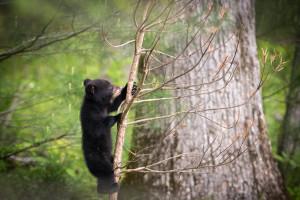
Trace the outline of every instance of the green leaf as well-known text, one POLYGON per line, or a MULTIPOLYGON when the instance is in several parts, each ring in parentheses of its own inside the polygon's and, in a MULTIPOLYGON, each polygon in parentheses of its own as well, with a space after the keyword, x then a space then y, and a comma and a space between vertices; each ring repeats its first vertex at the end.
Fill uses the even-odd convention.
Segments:
POLYGON ((76 176, 75 170, 70 168, 67 168, 66 171, 71 177, 75 178, 76 176))
POLYGON ((275 159, 281 162, 284 162, 284 160, 280 155, 276 154, 274 154, 275 159))

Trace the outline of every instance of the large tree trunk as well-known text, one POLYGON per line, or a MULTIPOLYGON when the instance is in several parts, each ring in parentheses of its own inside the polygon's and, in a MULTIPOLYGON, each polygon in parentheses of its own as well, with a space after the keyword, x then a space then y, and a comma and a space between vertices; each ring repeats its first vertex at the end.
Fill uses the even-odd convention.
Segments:
MULTIPOLYGON (((184 121, 185 125, 176 131, 173 137, 167 137, 153 153, 131 165, 133 168, 146 165, 154 160, 160 160, 159 155, 165 157, 191 152, 202 152, 212 141, 216 137, 216 142, 212 144, 212 149, 216 148, 221 140, 223 149, 229 146, 235 137, 248 126, 250 119, 254 123, 245 142, 245 146, 251 146, 259 137, 259 140, 251 150, 244 153, 233 162, 226 165, 208 169, 209 173, 145 173, 129 173, 123 183, 122 198, 127 199, 134 197, 138 199, 252 199, 287 199, 279 171, 273 157, 267 132, 263 112, 261 95, 259 91, 248 104, 240 108, 239 124, 230 130, 222 128, 204 117, 207 117, 220 124, 229 123, 233 124, 239 109, 232 109, 218 110, 213 113, 201 113, 202 117, 198 115, 187 115, 184 121), (222 134, 225 135, 222 141, 222 134)), ((219 92, 184 99, 173 104, 180 108, 187 106, 196 106, 205 102, 205 108, 215 108, 227 106, 238 105, 246 101, 253 91, 257 89, 260 78, 260 74, 255 35, 255 23, 254 0, 247 0, 239 1, 228 1, 224 4, 229 8, 230 29, 237 29, 243 23, 243 29, 235 61, 239 63, 239 67, 234 77, 227 87, 219 92)), ((206 82, 212 79, 224 55, 231 55, 232 59, 236 47, 236 43, 228 43, 227 45, 211 55, 204 68, 200 71, 201 75, 200 81, 206 82)), ((159 129, 152 126, 148 127, 142 126, 134 130, 133 141, 134 149, 139 149, 150 144, 158 138, 159 129)), ((188 159, 174 159, 159 167, 169 169, 183 168, 193 162, 188 159)), ((176 83, 192 80, 199 71, 195 70, 177 80, 176 83)), ((222 87, 225 83, 220 81, 206 89, 211 90, 222 87)), ((221 43, 227 39, 225 34, 218 37, 217 41, 221 43)), ((185 90, 179 90, 176 95, 181 96, 190 92, 185 90)), ((144 113, 138 112, 137 117, 145 116, 147 112, 143 106, 144 113)), ((181 49, 184 44, 176 44, 175 49, 181 49)), ((238 150, 240 143, 235 143, 233 147, 238 150)), ((174 69, 178 74, 184 67, 174 69)), ((202 12, 199 4, 198 15, 202 12)), ((164 126, 159 125, 160 129, 164 131, 164 126)), ((199 45, 199 41, 195 41, 195 46, 199 45)))

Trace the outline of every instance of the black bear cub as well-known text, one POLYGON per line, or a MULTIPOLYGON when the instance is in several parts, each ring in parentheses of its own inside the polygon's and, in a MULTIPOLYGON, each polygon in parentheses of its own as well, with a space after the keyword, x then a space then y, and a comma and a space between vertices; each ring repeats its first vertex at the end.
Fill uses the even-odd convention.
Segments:
MULTIPOLYGON (((114 181, 113 161, 113 157, 111 154, 112 149, 111 128, 115 123, 119 121, 121 117, 121 113, 115 116, 108 116, 109 113, 117 110, 122 101, 126 99, 127 85, 122 89, 121 87, 111 84, 108 80, 97 79, 93 80, 88 79, 84 80, 85 91, 85 95, 81 109, 80 117, 81 119, 82 133, 82 147, 86 164, 89 170, 98 180, 97 192, 103 194, 110 194, 119 191, 119 184, 114 181)), ((134 84, 132 91, 132 95, 134 95, 136 91, 136 85, 134 84)))

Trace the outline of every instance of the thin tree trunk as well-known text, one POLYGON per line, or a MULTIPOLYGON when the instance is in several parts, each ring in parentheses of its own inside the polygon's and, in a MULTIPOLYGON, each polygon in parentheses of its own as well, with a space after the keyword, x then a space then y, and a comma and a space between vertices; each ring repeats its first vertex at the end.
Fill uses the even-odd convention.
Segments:
MULTIPOLYGON (((296 79, 299 77, 300 61, 299 63, 300 55, 300 31, 299 31, 296 38, 296 44, 294 58, 291 72, 289 88, 289 92, 286 101, 286 110, 284 118, 282 125, 282 129, 278 137, 277 150, 277 155, 283 156, 283 152, 284 154, 289 155, 289 159, 291 159, 296 151, 299 141, 299 132, 300 126, 299 128, 300 120, 300 89, 299 80, 296 79)), ((287 178, 290 166, 289 162, 285 163, 279 163, 279 167, 285 181, 286 177, 287 178)))
MULTIPOLYGON (((127 92, 121 119, 118 123, 118 129, 116 143, 115 145, 114 158, 113 166, 115 170, 114 172, 115 174, 115 182, 119 182, 121 174, 120 175, 121 169, 122 153, 123 149, 126 130, 127 124, 127 119, 129 110, 132 103, 133 102, 131 92, 133 87, 134 81, 135 75, 136 77, 136 72, 140 58, 141 54, 141 50, 144 38, 145 32, 142 27, 138 27, 137 33, 135 39, 135 51, 129 77, 127 84, 127 92)), ((141 19, 140 26, 142 26, 145 22, 147 15, 148 10, 151 2, 151 0, 148 0, 144 9, 142 18, 141 19)), ((109 196, 109 200, 117 200, 118 196, 118 193, 114 193, 109 196)))
MULTIPOLYGON (((129 199, 217 199, 287 199, 281 177, 272 153, 265 123, 263 111, 261 94, 257 93, 249 103, 239 109, 218 110, 212 113, 205 113, 201 115, 187 115, 184 119, 184 125, 174 133, 173 137, 168 137, 161 142, 154 152, 145 152, 150 154, 134 163, 130 167, 146 166, 156 160, 182 153, 202 152, 216 137, 218 142, 212 143, 212 150, 222 141, 222 149, 228 147, 234 138, 248 126, 250 119, 254 123, 244 144, 249 147, 259 138, 259 142, 253 147, 233 162, 229 164, 215 168, 209 168, 207 173, 202 174, 198 173, 129 173, 124 180, 122 187, 122 199, 129 199), (222 128, 211 121, 212 120, 220 124, 233 124, 240 111, 239 124, 234 128, 230 129, 222 128)), ((206 95, 189 97, 181 99, 180 103, 174 103, 179 109, 187 106, 196 107, 202 104, 207 108, 226 107, 243 103, 257 89, 260 78, 260 72, 255 35, 255 23, 254 0, 247 0, 239 1, 226 1, 226 5, 229 9, 230 24, 222 25, 234 31, 243 24, 243 29, 235 60, 240 66, 231 82, 224 90, 206 95)), ((229 43, 218 51, 213 53, 206 63, 206 67, 200 70, 199 82, 205 82, 211 79, 225 55, 233 55, 237 45, 233 43, 229 43)), ((133 139, 133 151, 154 143, 159 137, 159 131, 164 130, 166 125, 162 122, 156 124, 159 128, 152 126, 142 126, 134 130, 133 139)), ((199 162, 199 160, 172 159, 171 161, 160 166, 160 168, 173 169, 187 167, 199 162)), ((196 70, 174 81, 178 84, 196 78, 198 71, 196 70)), ((180 68, 176 68, 172 73, 181 72, 187 68, 187 63, 181 63, 180 68)), ((149 110, 146 106, 136 116, 137 118, 145 116, 149 110)), ((223 82, 219 82, 207 89, 211 90, 222 87, 227 79, 223 82)), ((218 42, 222 43, 227 39, 225 34, 218 37, 218 42)), ((184 39, 175 45, 175 49, 182 49, 184 39)), ((177 96, 188 94, 188 90, 179 90, 177 96)), ((201 13, 201 6, 199 6, 197 15, 201 13)), ((234 144, 233 149, 239 148, 238 144, 234 144)), ((200 39, 193 44, 199 46, 200 39)), ((214 159, 212 152, 210 159, 214 159)), ((173 107, 168 107, 170 111, 173 107)))

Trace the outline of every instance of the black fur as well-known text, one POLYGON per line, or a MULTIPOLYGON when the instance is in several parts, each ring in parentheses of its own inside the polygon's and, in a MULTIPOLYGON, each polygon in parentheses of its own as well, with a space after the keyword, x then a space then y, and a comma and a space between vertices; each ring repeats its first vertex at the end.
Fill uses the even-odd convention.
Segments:
MULTIPOLYGON (((81 109, 80 115, 82 128, 82 146, 86 163, 89 170, 98 180, 98 184, 97 188, 98 192, 104 194, 117 192, 119 189, 119 184, 114 182, 113 161, 113 157, 111 154, 112 149, 111 128, 114 124, 120 120, 122 114, 121 113, 115 116, 108 116, 109 113, 117 110, 122 101, 126 98, 127 85, 122 89, 118 86, 112 84, 108 81, 100 79, 91 80, 87 78, 84 82, 85 90, 85 95, 81 109)), ((133 96, 136 91, 136 85, 134 84, 132 92, 133 96)))

